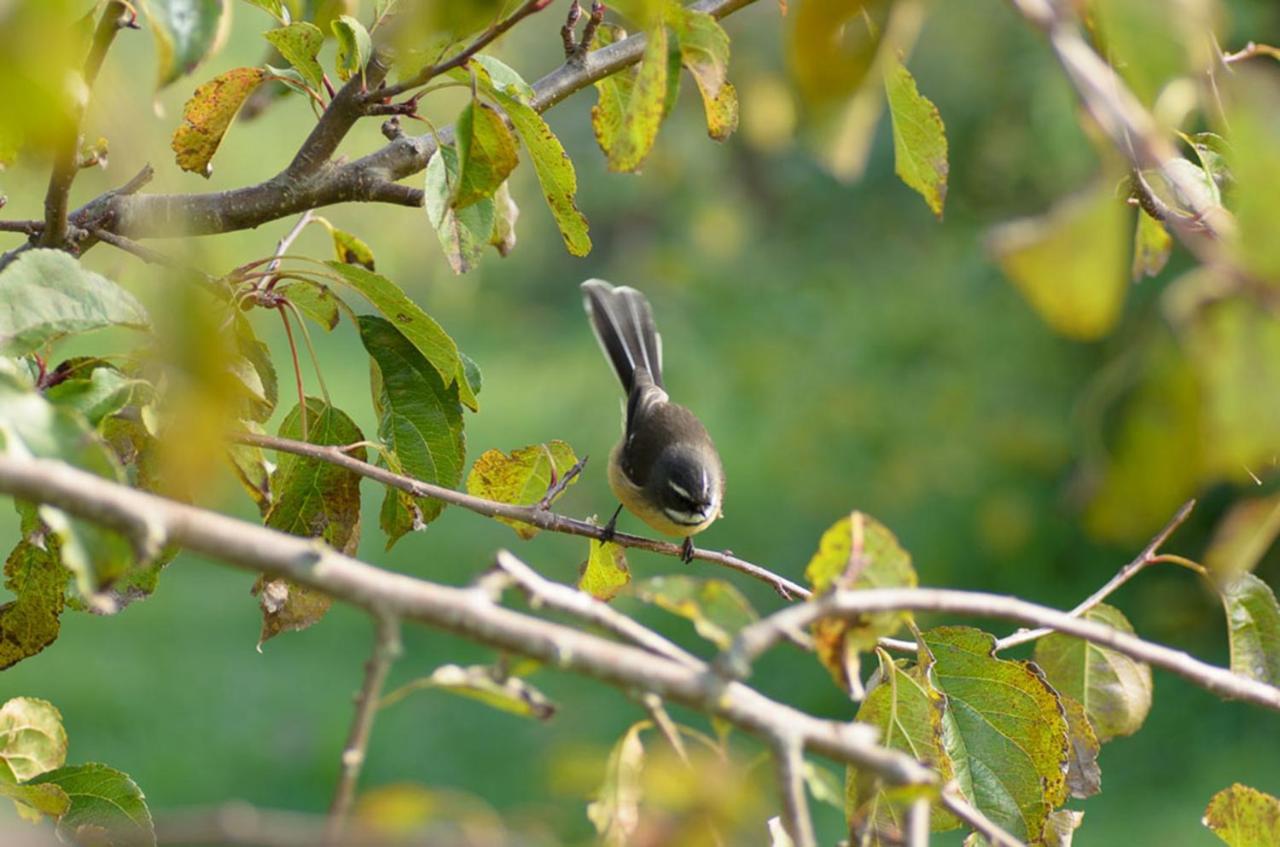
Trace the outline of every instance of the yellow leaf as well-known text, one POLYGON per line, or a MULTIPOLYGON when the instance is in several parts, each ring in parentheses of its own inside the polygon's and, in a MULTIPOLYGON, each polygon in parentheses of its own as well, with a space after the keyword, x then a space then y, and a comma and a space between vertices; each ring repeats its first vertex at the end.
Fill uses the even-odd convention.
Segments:
POLYGON ((578 587, 600 600, 607 601, 612 600, 630 581, 631 577, 623 548, 613 542, 602 542, 591 538, 589 556, 582 569, 578 587))
POLYGON ((259 68, 242 67, 230 70, 199 87, 184 107, 183 122, 174 133, 171 143, 178 165, 184 170, 197 173, 207 177, 212 173, 211 160, 229 127, 244 102, 265 77, 265 71, 259 68))

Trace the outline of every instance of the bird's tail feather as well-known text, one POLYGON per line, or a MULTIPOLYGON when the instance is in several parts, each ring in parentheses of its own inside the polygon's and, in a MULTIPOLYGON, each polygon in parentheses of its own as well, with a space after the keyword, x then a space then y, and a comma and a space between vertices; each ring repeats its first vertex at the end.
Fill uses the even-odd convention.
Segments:
POLYGON ((584 304, 596 337, 618 376, 626 393, 630 396, 638 383, 648 382, 662 388, 662 360, 661 338, 656 329, 649 303, 642 293, 630 287, 616 287, 602 280, 591 279, 581 285, 584 297, 584 304))

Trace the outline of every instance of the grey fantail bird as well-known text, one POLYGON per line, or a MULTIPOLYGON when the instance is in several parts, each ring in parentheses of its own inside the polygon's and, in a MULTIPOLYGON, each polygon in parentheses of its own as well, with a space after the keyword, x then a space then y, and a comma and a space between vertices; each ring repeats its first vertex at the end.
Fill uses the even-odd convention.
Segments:
MULTIPOLYGON (((670 400, 663 386, 661 338, 655 327, 649 302, 639 291, 594 279, 583 282, 584 305, 596 336, 627 394, 623 438, 610 454, 608 477, 613 493, 626 508, 660 533, 684 538, 683 558, 689 562, 694 551, 691 536, 705 529, 721 515, 725 476, 720 459, 706 428, 690 410, 670 400)), ((606 528, 611 535, 618 515, 616 511, 606 528)))

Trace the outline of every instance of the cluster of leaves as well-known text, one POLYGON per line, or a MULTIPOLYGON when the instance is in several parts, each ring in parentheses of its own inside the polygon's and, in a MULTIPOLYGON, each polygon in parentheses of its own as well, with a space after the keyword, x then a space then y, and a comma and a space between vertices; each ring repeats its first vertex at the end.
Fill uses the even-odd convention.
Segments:
POLYGON ((68 740, 59 711, 46 700, 17 696, 0 706, 0 793, 11 800, 21 818, 38 823, 46 818, 55 821, 58 834, 71 843, 154 845, 156 840, 152 820, 142 791, 126 774, 102 764, 66 765, 68 740))

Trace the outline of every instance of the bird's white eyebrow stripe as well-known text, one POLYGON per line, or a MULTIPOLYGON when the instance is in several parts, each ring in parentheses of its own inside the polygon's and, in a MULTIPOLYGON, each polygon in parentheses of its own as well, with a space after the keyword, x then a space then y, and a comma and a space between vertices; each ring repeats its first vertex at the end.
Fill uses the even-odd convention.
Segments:
POLYGON ((679 495, 692 502, 696 502, 695 498, 685 489, 673 480, 668 480, 668 486, 679 495))

